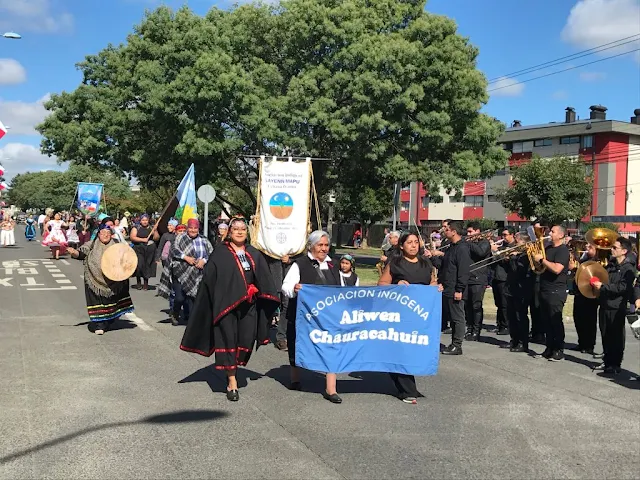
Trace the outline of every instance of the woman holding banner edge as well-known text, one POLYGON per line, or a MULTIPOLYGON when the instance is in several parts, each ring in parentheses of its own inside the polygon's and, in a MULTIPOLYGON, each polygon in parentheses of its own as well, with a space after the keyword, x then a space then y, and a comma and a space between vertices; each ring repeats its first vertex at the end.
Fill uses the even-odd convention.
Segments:
MULTIPOLYGON (((307 255, 303 255, 292 264, 283 282, 282 293, 290 299, 287 308, 287 340, 289 360, 291 368, 291 390, 301 390, 300 375, 300 368, 296 366, 295 357, 297 294, 304 285, 326 285, 341 286, 339 271, 328 256, 330 246, 329 241, 329 234, 319 229, 310 234, 307 243, 307 255)), ((326 372, 326 386, 322 397, 335 404, 342 404, 342 399, 337 393, 337 374, 326 372)))
MULTIPOLYGON (((420 246, 419 238, 415 232, 405 232, 400 237, 397 247, 401 254, 394 255, 386 266, 378 282, 378 286, 393 285, 405 285, 416 284, 437 286, 437 282, 432 276, 434 269, 430 260, 419 254, 420 246)), ((400 373, 389 373, 398 391, 398 396, 404 403, 417 404, 417 397, 423 396, 418 392, 414 376, 400 373)), ((438 291, 442 291, 440 285, 438 291)))

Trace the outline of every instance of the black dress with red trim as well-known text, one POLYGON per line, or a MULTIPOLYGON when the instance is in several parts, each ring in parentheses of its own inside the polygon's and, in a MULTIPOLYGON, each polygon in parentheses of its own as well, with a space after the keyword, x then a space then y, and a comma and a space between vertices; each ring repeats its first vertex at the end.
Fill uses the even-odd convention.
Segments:
POLYGON ((219 245, 210 256, 204 270, 203 276, 180 347, 182 350, 199 354, 208 357, 212 355, 215 349, 214 334, 214 325, 231 312, 245 303, 255 303, 257 319, 256 347, 269 343, 269 333, 271 320, 280 303, 278 290, 275 285, 264 257, 259 251, 249 245, 244 246, 246 259, 251 263, 252 277, 248 283, 241 263, 230 244, 226 242, 219 245))

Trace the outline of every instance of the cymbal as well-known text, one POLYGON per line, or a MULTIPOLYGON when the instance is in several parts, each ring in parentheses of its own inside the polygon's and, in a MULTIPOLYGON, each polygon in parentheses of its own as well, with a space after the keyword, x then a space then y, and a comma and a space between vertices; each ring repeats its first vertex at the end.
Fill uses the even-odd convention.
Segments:
POLYGON ((113 281, 124 281, 131 277, 136 270, 138 263, 138 259, 134 250, 127 243, 115 243, 107 248, 103 254, 101 262, 101 268, 104 276, 113 281))
POLYGON ((576 278, 575 280, 579 291, 584 297, 593 299, 598 296, 597 292, 591 285, 591 278, 596 277, 602 284, 608 284, 609 280, 608 273, 602 265, 598 262, 591 260, 581 264, 576 274, 576 278))

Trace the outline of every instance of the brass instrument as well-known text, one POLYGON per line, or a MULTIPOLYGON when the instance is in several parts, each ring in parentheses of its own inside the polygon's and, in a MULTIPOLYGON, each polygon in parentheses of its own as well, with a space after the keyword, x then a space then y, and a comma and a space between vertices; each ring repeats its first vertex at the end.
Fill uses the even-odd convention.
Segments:
MULTIPOLYGON (((491 258, 482 260, 477 262, 473 263, 470 270, 472 272, 477 270, 494 264, 502 261, 512 256, 521 254, 526 253, 532 243, 537 242, 537 240, 534 241, 524 242, 509 248, 496 252, 491 258)), ((544 237, 543 240, 547 239, 549 237, 544 237)))
POLYGON ((542 262, 538 262, 534 259, 536 255, 541 254, 543 259, 546 259, 544 240, 549 237, 544 237, 544 227, 529 227, 529 237, 536 240, 527 243, 527 254, 529 259, 531 271, 538 275, 542 274, 547 268, 542 262))
MULTIPOLYGON (((496 229, 491 229, 480 232, 476 234, 463 236, 462 240, 466 242, 473 242, 491 238, 497 234, 498 230, 496 229)), ((445 250, 453 244, 449 243, 445 245, 434 250, 441 251, 445 250)))
POLYGON ((579 260, 582 254, 586 251, 586 247, 588 243, 585 239, 573 238, 567 245, 569 249, 570 257, 570 263, 576 264, 579 260))
POLYGON ((581 294, 587 298, 595 298, 599 295, 591 285, 591 277, 597 277, 601 283, 608 284, 608 273, 605 268, 608 262, 608 258, 612 247, 618 237, 617 232, 604 228, 595 228, 588 231, 585 235, 585 241, 596 247, 596 260, 587 261, 581 264, 576 271, 575 282, 581 294))

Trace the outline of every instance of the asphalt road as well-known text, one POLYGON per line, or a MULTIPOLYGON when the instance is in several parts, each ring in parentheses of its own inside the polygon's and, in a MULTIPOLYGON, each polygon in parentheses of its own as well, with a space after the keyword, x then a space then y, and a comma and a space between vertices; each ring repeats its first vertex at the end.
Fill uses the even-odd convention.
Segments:
MULTIPOLYGON (((27 244, 17 231, 18 247, 0 249, 0 478, 118 479, 123 478, 346 478, 363 479, 412 478, 630 478, 639 478, 640 467, 640 383, 630 378, 640 372, 640 343, 628 333, 623 375, 613 380, 594 373, 588 368, 596 362, 586 355, 569 353, 566 361, 554 363, 497 348, 503 340, 487 334, 483 343, 465 343, 463 356, 441 358, 438 376, 417 379, 423 396, 416 407, 394 399, 392 383, 385 374, 365 373, 340 376, 338 388, 345 403, 333 406, 322 398, 323 379, 309 372, 303 379, 305 392, 290 392, 282 385, 287 382, 287 355, 269 346, 259 350, 241 376, 241 401, 232 405, 225 399, 223 378, 209 367, 210 360, 177 349, 184 327, 172 327, 161 310, 167 305, 152 292, 133 292, 137 315, 101 337, 87 332, 81 263, 73 260, 48 261, 48 253, 38 243, 27 244)), ((567 341, 574 342, 576 333, 568 326, 567 341)))

